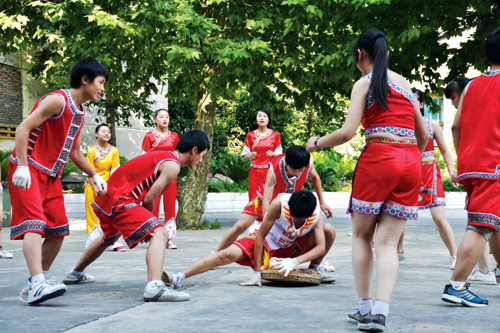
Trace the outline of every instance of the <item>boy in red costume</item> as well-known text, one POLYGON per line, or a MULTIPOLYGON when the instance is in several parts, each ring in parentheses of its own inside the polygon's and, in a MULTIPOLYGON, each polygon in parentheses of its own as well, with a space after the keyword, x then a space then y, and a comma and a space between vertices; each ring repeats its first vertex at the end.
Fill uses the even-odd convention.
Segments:
POLYGON ((210 143, 205 133, 200 130, 191 130, 184 134, 177 145, 176 150, 172 152, 155 151, 141 155, 129 161, 116 170, 109 179, 109 191, 104 195, 97 198, 93 204, 95 212, 99 219, 104 235, 94 240, 85 251, 75 267, 65 275, 63 282, 67 284, 81 284, 95 281, 94 276, 84 273, 84 269, 97 259, 105 250, 117 240, 120 234, 131 249, 143 240, 150 243, 146 255, 146 260, 148 275, 148 283, 144 292, 144 301, 184 301, 190 299, 187 293, 177 292, 166 286, 161 280, 161 275, 165 254, 165 249, 168 238, 168 232, 159 222, 153 213, 155 201, 165 187, 177 177, 181 167, 186 166, 192 169, 200 162, 210 147, 210 143))
POLYGON ((69 235, 69 226, 65 211, 60 175, 69 158, 81 170, 94 179, 96 192, 105 193, 106 183, 87 162, 80 149, 80 131, 85 119, 85 108, 82 104, 90 100, 97 101, 104 91, 104 85, 108 78, 108 72, 104 66, 92 57, 78 60, 71 70, 71 88, 58 90, 50 93, 38 100, 29 115, 17 128, 15 148, 9 159, 9 190, 12 206, 11 239, 23 239, 23 250, 30 273, 28 293, 28 304, 36 304, 65 293, 67 287, 63 284, 47 284, 44 274, 49 270, 61 247, 65 236, 69 235))
POLYGON ((455 146, 458 154, 458 181, 463 184, 466 191, 468 200, 467 207, 468 215, 467 230, 458 249, 456 266, 449 284, 446 285, 442 296, 442 300, 450 303, 473 307, 484 307, 488 305, 488 300, 481 298, 469 291, 466 280, 480 256, 488 239, 497 263, 500 259, 500 233, 494 231, 498 230, 500 221, 500 151, 495 147, 500 140, 500 28, 492 32, 487 38, 485 44, 486 55, 491 66, 489 70, 469 83, 462 94, 452 129, 455 146))

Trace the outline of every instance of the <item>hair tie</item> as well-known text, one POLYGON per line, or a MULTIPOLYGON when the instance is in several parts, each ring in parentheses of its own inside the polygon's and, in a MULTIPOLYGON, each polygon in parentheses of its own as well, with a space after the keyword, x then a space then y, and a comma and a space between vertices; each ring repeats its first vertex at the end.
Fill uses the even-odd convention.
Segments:
POLYGON ((374 37, 375 42, 378 38, 385 38, 385 37, 382 33, 380 33, 378 34, 374 37))

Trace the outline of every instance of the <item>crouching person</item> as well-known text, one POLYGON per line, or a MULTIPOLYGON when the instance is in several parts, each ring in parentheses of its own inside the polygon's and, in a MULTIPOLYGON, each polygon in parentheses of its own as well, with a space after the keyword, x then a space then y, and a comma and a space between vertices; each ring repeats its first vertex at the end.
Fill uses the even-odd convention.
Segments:
POLYGON ((86 283, 95 281, 94 277, 83 271, 102 254, 108 246, 113 244, 121 235, 131 250, 141 241, 149 242, 146 258, 148 281, 144 293, 144 301, 184 301, 189 299, 189 295, 166 286, 161 280, 162 269, 164 261, 166 244, 168 240, 168 232, 153 214, 154 205, 156 200, 166 185, 174 180, 183 166, 194 168, 202 159, 210 147, 210 143, 205 133, 199 130, 193 130, 185 133, 177 145, 176 150, 171 152, 155 151, 141 155, 129 161, 116 170, 108 180, 108 192, 102 196, 97 197, 93 205, 95 212, 99 219, 104 235, 94 240, 85 251, 75 267, 64 276, 63 283, 68 284, 75 284, 86 283))
POLYGON ((324 224, 319 205, 317 200, 313 193, 308 190, 300 190, 292 194, 281 193, 273 200, 266 214, 258 232, 233 242, 228 248, 211 254, 202 258, 182 271, 175 274, 164 272, 162 276, 162 281, 172 284, 176 287, 180 287, 184 279, 207 271, 216 267, 236 262, 241 265, 253 267, 254 273, 250 280, 239 284, 245 286, 261 286, 261 267, 264 253, 270 257, 281 258, 280 263, 276 267, 286 276, 301 263, 311 261, 310 268, 316 270, 322 277, 322 282, 335 282, 333 278, 327 275, 319 266, 322 260, 333 244, 335 237, 335 228, 330 224, 324 224))

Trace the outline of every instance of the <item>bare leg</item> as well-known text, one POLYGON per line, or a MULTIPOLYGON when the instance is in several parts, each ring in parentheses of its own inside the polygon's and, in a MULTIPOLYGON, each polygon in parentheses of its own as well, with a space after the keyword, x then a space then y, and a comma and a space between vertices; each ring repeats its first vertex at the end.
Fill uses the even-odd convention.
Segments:
POLYGON ((403 228, 403 230, 400 237, 398 241, 397 248, 397 253, 400 254, 404 253, 404 241, 405 231, 403 228))
POLYGON ((200 259, 194 263, 183 270, 183 272, 186 278, 192 276, 205 272, 212 269, 216 267, 225 265, 248 258, 244 253, 237 245, 231 244, 228 248, 208 255, 200 259))
POLYGON ((108 246, 108 245, 102 243, 104 235, 93 240, 86 249, 73 269, 78 272, 82 272, 92 263, 99 257, 101 256, 108 246))
POLYGON ((59 238, 47 238, 45 239, 41 248, 42 258, 42 266, 43 270, 49 270, 53 262, 57 256, 62 246, 64 240, 64 236, 59 238))
POLYGON ((397 244, 404 229, 406 220, 398 218, 386 213, 382 213, 377 227, 377 231, 375 237, 375 252, 377 257, 376 272, 376 298, 385 301, 389 303, 396 283, 399 266, 399 262, 397 252, 397 244))
POLYGON ((458 281, 465 282, 479 258, 484 249, 486 242, 485 238, 477 232, 471 230, 467 230, 459 246, 457 254, 457 262, 452 277, 452 281, 458 281))
POLYGON ((500 262, 500 232, 496 231, 492 233, 492 235, 489 242, 491 250, 492 253, 496 261, 497 265, 498 266, 500 262))
POLYGON ((168 231, 164 228, 160 227, 155 229, 149 235, 149 245, 148 249, 146 253, 146 260, 148 275, 148 282, 155 280, 161 280, 162 271, 165 255, 165 249, 168 238, 168 231))
MULTIPOLYGON (((332 246, 336 237, 336 231, 333 225, 328 223, 324 223, 325 245, 325 254, 322 256, 315 259, 310 262, 313 264, 320 265, 320 264, 323 259, 328 253, 332 246)), ((314 238, 315 237, 309 237, 308 240, 308 249, 309 249, 315 246, 316 242, 314 238)), ((313 236, 313 233, 308 234, 312 236, 313 236)))
POLYGON ((444 206, 435 206, 430 208, 431 215, 439 231, 441 237, 447 248, 449 252, 450 256, 456 256, 457 254, 453 230, 446 218, 444 206))
POLYGON ((352 228, 353 226, 352 235, 352 262, 356 285, 358 296, 360 298, 371 298, 372 286, 373 258, 373 254, 371 246, 372 239, 375 231, 377 215, 368 215, 355 212, 351 212, 352 228))
POLYGON ((30 272, 30 276, 34 276, 43 273, 42 266, 42 253, 41 249, 42 243, 42 235, 38 233, 29 232, 24 235, 23 244, 23 252, 30 272))
POLYGON ((237 239, 239 235, 246 231, 250 226, 258 217, 246 214, 242 214, 236 224, 231 227, 224 235, 222 239, 217 248, 216 252, 220 251, 226 248, 233 242, 237 239))
POLYGON ((486 274, 491 271, 491 269, 489 261, 489 257, 490 247, 488 241, 485 245, 484 249, 480 255, 478 262, 478 267, 481 272, 481 273, 486 274), (482 273, 485 272, 487 273, 482 273))

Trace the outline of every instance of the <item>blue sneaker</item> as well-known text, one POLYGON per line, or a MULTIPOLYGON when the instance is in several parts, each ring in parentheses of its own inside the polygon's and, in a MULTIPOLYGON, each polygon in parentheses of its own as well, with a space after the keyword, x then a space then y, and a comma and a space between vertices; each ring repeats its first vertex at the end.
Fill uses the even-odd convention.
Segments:
POLYGON ((479 297, 469 290, 468 288, 470 284, 466 283, 464 287, 460 289, 455 289, 451 284, 447 284, 444 289, 442 297, 443 301, 455 304, 460 304, 465 306, 474 307, 486 307, 488 304, 488 300, 479 297))

